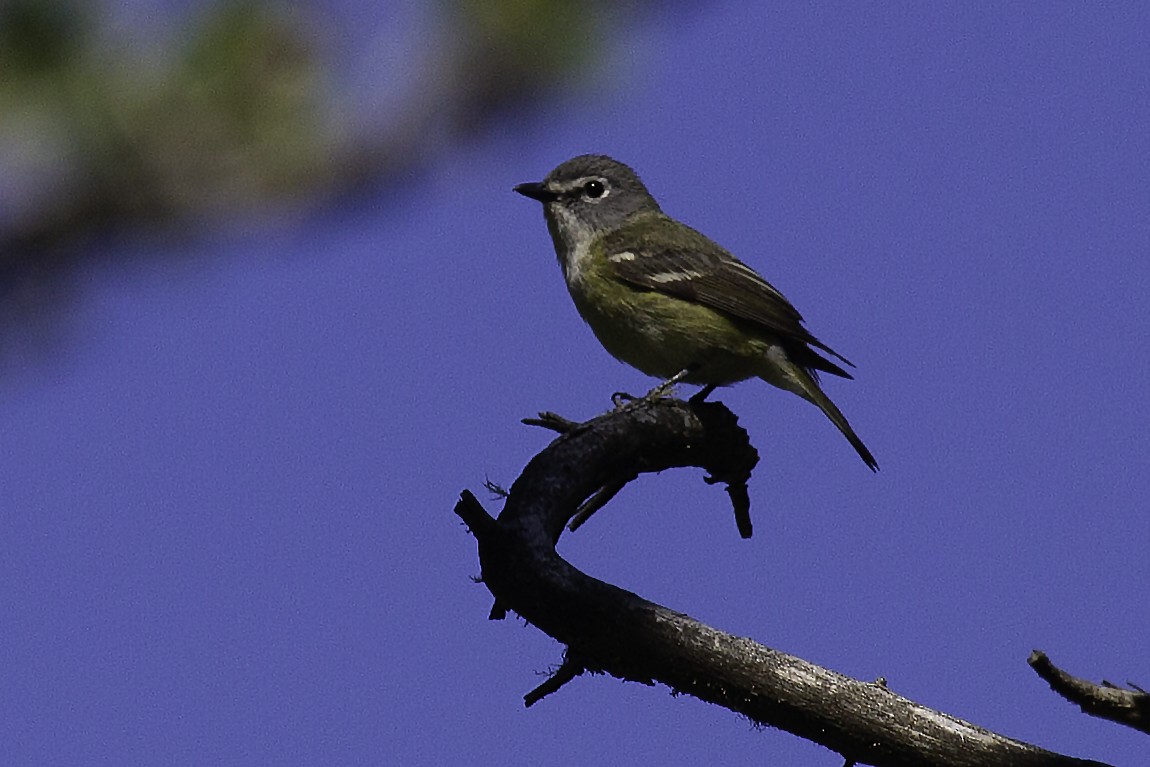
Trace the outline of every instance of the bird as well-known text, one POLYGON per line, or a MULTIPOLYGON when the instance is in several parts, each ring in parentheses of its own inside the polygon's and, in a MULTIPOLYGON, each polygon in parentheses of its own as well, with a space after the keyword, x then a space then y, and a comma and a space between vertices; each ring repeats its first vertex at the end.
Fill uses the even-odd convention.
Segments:
POLYGON ((569 293, 580 315, 609 354, 649 376, 665 379, 663 390, 678 382, 703 386, 691 400, 700 402, 716 388, 756 377, 814 404, 842 433, 872 472, 878 469, 876 459, 820 385, 819 372, 849 379, 854 377, 842 367, 855 365, 806 330, 802 316, 782 293, 748 265, 698 231, 667 215, 632 168, 606 155, 582 154, 557 165, 542 181, 517 184, 512 190, 542 204, 545 219, 569 293))

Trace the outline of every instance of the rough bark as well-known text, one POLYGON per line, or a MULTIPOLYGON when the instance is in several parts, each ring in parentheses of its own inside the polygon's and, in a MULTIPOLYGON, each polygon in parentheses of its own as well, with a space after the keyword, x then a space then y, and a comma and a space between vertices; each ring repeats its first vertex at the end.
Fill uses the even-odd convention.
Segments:
POLYGON ((581 504, 639 474, 693 465, 709 471, 708 481, 727 481, 740 529, 750 533, 745 484, 758 457, 733 415, 721 404, 642 399, 580 425, 547 414, 531 422, 565 432, 530 462, 512 487, 497 521, 488 515, 471 493, 465 491, 455 509, 477 539, 483 581, 496 600, 490 617, 500 618, 510 609, 566 646, 564 663, 549 680, 525 697, 529 706, 584 671, 605 672, 624 680, 665 684, 675 692, 688 694, 834 749, 850 763, 906 767, 993 767, 1063 767, 1101 764, 1056 754, 997 734, 907 700, 878 683, 858 681, 747 639, 730 635, 580 572, 556 554, 555 545, 567 522, 580 514, 581 504))
POLYGON ((1034 650, 1028 660, 1029 665, 1057 693, 1072 703, 1077 704, 1084 713, 1122 724, 1150 735, 1150 693, 1130 685, 1133 689, 1125 689, 1104 680, 1101 685, 1073 676, 1054 665, 1043 652, 1034 650))

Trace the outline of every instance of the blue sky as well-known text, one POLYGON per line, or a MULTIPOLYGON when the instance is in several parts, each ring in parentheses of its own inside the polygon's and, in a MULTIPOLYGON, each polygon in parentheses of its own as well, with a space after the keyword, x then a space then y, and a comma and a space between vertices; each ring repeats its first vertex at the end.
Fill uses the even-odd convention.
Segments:
POLYGON ((528 711, 520 699, 562 655, 558 644, 514 618, 490 623, 473 541, 451 511, 460 489, 510 481, 549 437, 517 422, 543 408, 581 419, 605 409, 614 390, 641 391, 652 382, 603 353, 570 304, 537 205, 510 192, 578 152, 605 152, 634 165, 669 213, 702 230, 762 272, 799 307, 814 333, 858 364, 856 381, 827 380, 826 388, 876 455, 883 471, 873 476, 816 408, 755 381, 720 391, 764 455, 750 485, 755 538, 739 540, 723 493, 690 470, 639 479, 559 549, 585 571, 721 628, 862 679, 885 677, 895 692, 1012 737, 1121 766, 1145 763, 1146 737, 1083 715, 1047 690, 1024 663, 1035 647, 1077 675, 1149 685, 1150 585, 1150 309, 1150 10, 1143 4, 970 7, 723 3, 643 24, 600 54, 597 84, 446 153, 422 180, 387 194, 366 194, 314 215, 273 217, 179 244, 146 239, 109 245, 129 258, 95 260, 56 357, 13 372, 0 389, 0 547, 1 744, 13 764, 451 764, 724 763, 841 764, 833 753, 694 700, 604 677, 581 678, 528 711), (133 259, 156 249, 178 251, 188 258, 133 259))

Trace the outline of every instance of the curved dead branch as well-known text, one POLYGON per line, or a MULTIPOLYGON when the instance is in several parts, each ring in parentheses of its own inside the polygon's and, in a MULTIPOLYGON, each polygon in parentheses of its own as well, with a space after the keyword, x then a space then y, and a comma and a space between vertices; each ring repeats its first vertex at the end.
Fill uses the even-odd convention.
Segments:
POLYGON ((580 425, 545 414, 535 422, 563 433, 530 462, 513 486, 498 520, 491 518, 471 493, 465 490, 455 509, 477 539, 483 581, 497 600, 490 617, 501 618, 510 609, 566 646, 565 660, 553 677, 526 697, 529 706, 585 671, 605 672, 624 680, 665 684, 675 692, 689 694, 833 749, 850 763, 910 767, 991 767, 1068 767, 1100 764, 1053 753, 994 733, 907 700, 880 684, 858 681, 746 639, 730 635, 580 572, 556 554, 555 545, 565 526, 588 500, 637 474, 693 465, 709 471, 709 481, 727 482, 737 513, 748 521, 745 484, 758 457, 732 413, 722 404, 642 399, 580 425))

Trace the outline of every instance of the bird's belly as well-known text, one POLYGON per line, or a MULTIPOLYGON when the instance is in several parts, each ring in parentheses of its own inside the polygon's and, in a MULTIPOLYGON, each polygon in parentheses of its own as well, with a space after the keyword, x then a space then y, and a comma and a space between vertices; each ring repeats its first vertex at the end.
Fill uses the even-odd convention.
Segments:
POLYGON ((627 290, 625 295, 618 295, 609 301, 599 301, 571 292, 581 314, 605 349, 616 358, 649 375, 666 379, 689 368, 694 371, 682 379, 687 383, 725 385, 759 375, 769 346, 767 339, 760 339, 728 316, 704 306, 650 291, 627 290))

